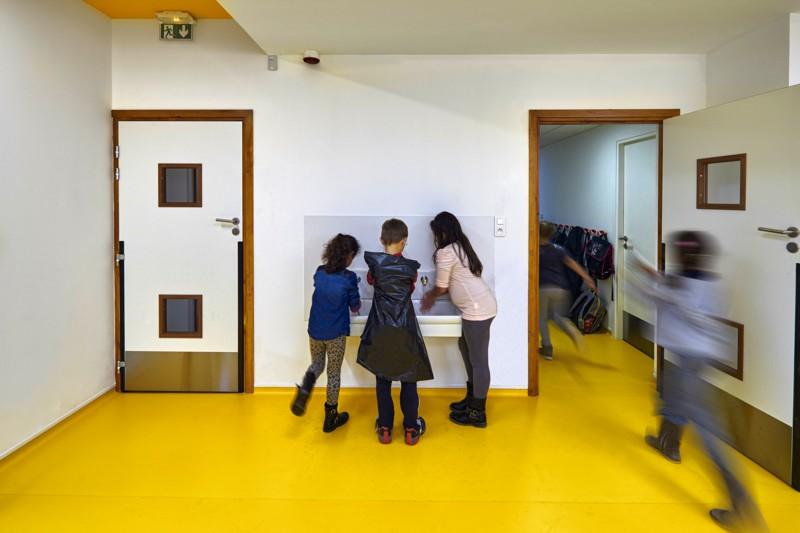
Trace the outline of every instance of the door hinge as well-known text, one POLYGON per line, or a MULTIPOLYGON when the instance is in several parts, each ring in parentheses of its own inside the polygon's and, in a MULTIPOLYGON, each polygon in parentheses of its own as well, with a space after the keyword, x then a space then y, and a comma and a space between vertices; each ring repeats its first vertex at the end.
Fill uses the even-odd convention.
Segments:
POLYGON ((120 174, 119 167, 116 167, 115 170, 115 180, 118 181, 119 181, 120 177, 120 174))
POLYGON ((119 145, 116 145, 114 149, 114 154, 116 159, 119 159, 120 155, 120 149, 119 145))
POLYGON ((119 360, 116 365, 117 371, 119 371, 124 368, 125 368, 125 361, 119 360))
POLYGON ((119 265, 120 261, 124 261, 125 257, 124 254, 115 254, 114 260, 116 265, 119 265))

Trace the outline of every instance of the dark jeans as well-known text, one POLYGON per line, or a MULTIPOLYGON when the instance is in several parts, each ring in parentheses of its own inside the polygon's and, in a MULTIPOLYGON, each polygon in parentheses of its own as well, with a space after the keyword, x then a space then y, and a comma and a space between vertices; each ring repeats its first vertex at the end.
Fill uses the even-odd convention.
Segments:
MULTIPOLYGON (((376 391, 378 407, 378 425, 384 427, 392 428, 394 421, 394 404, 391 394, 392 382, 376 376, 376 391)), ((417 427, 417 423, 419 407, 419 399, 416 382, 402 382, 401 386, 400 403, 404 418, 403 424, 405 428, 413 428, 417 427)))

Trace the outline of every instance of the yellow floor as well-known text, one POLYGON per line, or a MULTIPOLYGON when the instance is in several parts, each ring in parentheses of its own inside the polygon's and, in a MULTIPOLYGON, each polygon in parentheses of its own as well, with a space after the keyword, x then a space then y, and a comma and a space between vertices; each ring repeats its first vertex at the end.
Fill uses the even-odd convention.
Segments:
MULTIPOLYGON (((423 394, 422 409, 430 430, 417 447, 379 445, 372 432, 375 408, 372 391, 345 391, 340 404, 351 412, 351 423, 329 436, 320 432, 323 395, 317 393, 304 420, 289 415, 287 393, 261 392, 251 395, 109 394, 0 464, 0 532, 186 531, 245 532, 324 531, 440 531, 444 532, 571 531, 677 531, 688 533, 717 530, 707 517, 707 509, 723 501, 695 444, 687 441, 682 465, 672 465, 643 445, 644 428, 654 425, 650 360, 608 336, 589 337, 587 355, 575 355, 558 336, 556 360, 542 362, 541 398, 499 393, 489 399, 489 429, 460 428, 446 421, 447 405, 458 393, 438 390, 423 394)), ((799 531, 800 494, 750 462, 743 462, 747 478, 773 531, 799 531)))

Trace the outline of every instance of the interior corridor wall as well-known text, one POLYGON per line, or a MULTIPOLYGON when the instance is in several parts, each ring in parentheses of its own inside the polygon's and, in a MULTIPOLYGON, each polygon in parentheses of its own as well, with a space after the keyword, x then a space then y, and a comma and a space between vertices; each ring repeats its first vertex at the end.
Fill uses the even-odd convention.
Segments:
MULTIPOLYGON (((540 169, 540 212, 545 220, 607 231, 611 241, 615 246, 618 242, 617 221, 618 188, 617 142, 657 131, 657 127, 652 125, 603 125, 541 148, 540 169)), ((599 283, 601 296, 608 310, 608 328, 613 331, 614 325, 613 277, 599 283)))
MULTIPOLYGON (((156 21, 113 21, 113 107, 118 108, 253 108, 255 124, 255 359, 257 386, 289 386, 299 379, 308 363, 308 342, 304 327, 303 222, 304 215, 433 215, 444 208, 461 215, 506 216, 508 237, 496 239, 494 259, 499 315, 492 328, 491 362, 494 387, 523 388, 527 385, 527 323, 528 110, 538 108, 640 108, 674 107, 689 111, 705 105, 705 59, 703 55, 553 56, 324 56, 317 68, 304 65, 298 57, 280 57, 278 72, 268 72, 266 56, 234 21, 199 21, 194 43, 160 43, 156 21)), ((428 344, 437 379, 427 385, 463 386, 465 375, 454 339, 431 339, 428 344)), ((372 386, 373 379, 354 364, 354 342, 350 342, 343 377, 344 385, 372 386)), ((378 227, 373 241, 363 243, 367 249, 377 249, 378 227)))
POLYGON ((0 457, 114 385, 113 340, 112 183, 110 175, 111 25, 107 18, 79 0, 4 0, 0 9, 0 101, 4 107, 0 135, 0 308, 0 457))
POLYGON ((707 56, 707 106, 713 106, 752 96, 788 86, 790 74, 790 15, 783 15, 773 21, 741 36, 709 52, 707 56))

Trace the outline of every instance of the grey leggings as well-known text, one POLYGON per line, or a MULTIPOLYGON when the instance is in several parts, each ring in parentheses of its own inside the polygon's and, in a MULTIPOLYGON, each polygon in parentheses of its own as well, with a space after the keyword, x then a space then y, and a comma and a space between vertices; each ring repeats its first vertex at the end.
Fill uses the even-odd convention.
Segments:
POLYGON ((327 395, 326 400, 328 405, 335 406, 338 404, 338 400, 340 388, 341 368, 345 352, 346 340, 346 336, 340 336, 333 339, 323 341, 309 338, 312 362, 307 371, 313 373, 317 379, 325 369, 326 359, 326 354, 328 363, 327 378, 327 395))
POLYGON ((569 310, 571 295, 568 290, 557 287, 540 287, 539 302, 539 326, 542 342, 542 347, 547 348, 552 348, 552 344, 548 327, 548 321, 552 319, 563 331, 569 335, 572 341, 577 343, 580 337, 580 333, 577 328, 567 317, 569 310))
POLYGON ((458 345, 467 371, 468 379, 473 384, 473 395, 477 400, 486 398, 489 390, 491 377, 488 359, 488 352, 490 337, 490 329, 493 318, 480 321, 474 321, 462 319, 462 335, 458 341, 458 345))

